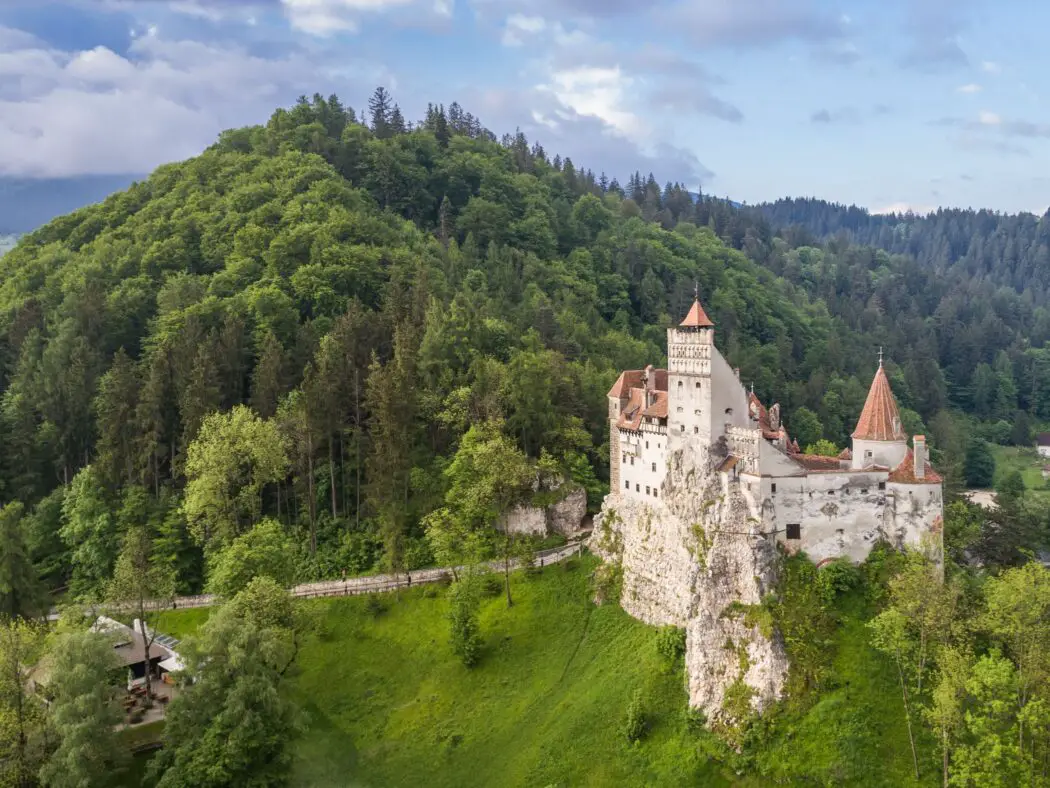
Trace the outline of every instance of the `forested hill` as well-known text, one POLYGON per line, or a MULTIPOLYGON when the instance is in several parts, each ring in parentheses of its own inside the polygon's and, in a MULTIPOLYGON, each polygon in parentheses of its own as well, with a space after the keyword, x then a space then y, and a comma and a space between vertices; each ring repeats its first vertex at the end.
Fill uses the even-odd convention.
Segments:
POLYGON ((1031 288, 1044 300, 1050 289, 1050 211, 1041 217, 1029 213, 1003 214, 987 210, 957 209, 940 209, 927 215, 901 214, 873 215, 864 209, 810 198, 788 198, 750 208, 778 228, 800 228, 820 241, 837 236, 855 244, 875 247, 896 254, 909 254, 922 264, 943 272, 958 269, 967 276, 985 279, 1021 292, 1031 288))
POLYGON ((684 188, 633 174, 625 186, 548 153, 519 134, 497 139, 457 105, 433 108, 412 129, 382 89, 372 98, 366 124, 333 96, 275 112, 266 125, 225 132, 202 156, 162 168, 125 191, 27 234, 0 262, 0 495, 24 507, 22 528, 37 569, 54 588, 68 583, 76 596, 99 596, 111 573, 123 532, 146 522, 186 591, 201 587, 203 558, 267 515, 298 538, 302 580, 373 567, 418 566, 431 560, 421 523, 445 501, 453 476, 474 467, 456 451, 510 440, 527 461, 561 469, 600 501, 608 468, 606 391, 621 369, 663 363, 666 328, 684 315, 697 283, 720 347, 762 399, 783 403, 789 427, 803 444, 825 438, 842 446, 863 403, 882 343, 910 431, 930 430, 939 460, 951 467, 969 430, 948 410, 952 403, 1005 426, 1050 413, 1050 358, 1040 347, 1050 333, 1047 310, 1021 297, 942 285, 912 261, 866 250, 793 249, 761 222, 721 200, 694 200, 684 188))

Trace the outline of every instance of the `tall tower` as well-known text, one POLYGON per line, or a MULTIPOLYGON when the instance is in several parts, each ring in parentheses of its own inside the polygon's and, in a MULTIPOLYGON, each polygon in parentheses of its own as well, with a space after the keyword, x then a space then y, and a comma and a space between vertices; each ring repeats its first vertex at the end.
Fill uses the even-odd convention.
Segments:
POLYGON ((687 315, 678 327, 668 329, 668 444, 673 449, 681 448, 691 441, 709 444, 712 436, 712 354, 714 350, 714 326, 696 297, 687 315))

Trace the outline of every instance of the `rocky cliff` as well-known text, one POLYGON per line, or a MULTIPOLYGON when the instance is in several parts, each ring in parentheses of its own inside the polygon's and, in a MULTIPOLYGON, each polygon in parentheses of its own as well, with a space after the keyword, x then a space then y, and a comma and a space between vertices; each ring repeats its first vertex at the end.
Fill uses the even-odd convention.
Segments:
POLYGON ((778 556, 774 541, 760 536, 760 518, 754 501, 745 487, 712 468, 723 459, 700 448, 688 448, 672 454, 668 473, 656 505, 624 496, 608 495, 596 520, 590 548, 607 560, 621 563, 623 571, 622 606, 628 613, 650 624, 683 626, 687 634, 686 672, 691 706, 702 708, 712 722, 730 722, 743 716, 749 708, 759 712, 780 696, 789 666, 781 641, 758 612, 762 597, 773 589, 777 580, 778 556))
POLYGON ((561 482, 551 490, 540 489, 530 505, 520 505, 509 511, 501 520, 498 527, 511 533, 544 536, 554 533, 559 533, 567 537, 571 536, 579 529, 587 511, 587 496, 584 488, 568 483, 561 482))

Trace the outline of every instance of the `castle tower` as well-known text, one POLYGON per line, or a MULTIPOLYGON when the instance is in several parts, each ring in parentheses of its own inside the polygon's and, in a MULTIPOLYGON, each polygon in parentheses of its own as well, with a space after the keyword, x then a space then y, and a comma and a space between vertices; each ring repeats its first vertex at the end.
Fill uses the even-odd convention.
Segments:
POLYGON ((677 327, 667 329, 668 373, 668 444, 676 448, 681 447, 684 441, 700 440, 708 445, 712 439, 712 355, 714 351, 714 326, 696 297, 687 315, 677 327))
POLYGON ((883 367, 880 353, 879 365, 853 435, 852 468, 858 470, 877 465, 893 469, 903 461, 908 451, 906 434, 903 429, 898 406, 883 367))

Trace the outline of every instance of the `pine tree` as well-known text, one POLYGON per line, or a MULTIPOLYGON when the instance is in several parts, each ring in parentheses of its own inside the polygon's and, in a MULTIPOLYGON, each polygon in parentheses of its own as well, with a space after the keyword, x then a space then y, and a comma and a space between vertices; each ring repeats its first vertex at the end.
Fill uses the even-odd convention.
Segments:
POLYGON ((99 391, 95 399, 98 433, 96 466, 102 478, 114 489, 132 482, 135 478, 135 447, 139 437, 135 417, 138 405, 140 382, 135 364, 121 347, 114 358, 111 368, 100 380, 99 391))
POLYGON ((0 511, 0 617, 13 617, 31 618, 42 612, 44 596, 26 546, 22 525, 23 505, 18 501, 7 504, 0 511))
POLYGON ((390 96, 384 87, 380 86, 374 92, 368 103, 372 132, 379 139, 389 138, 393 133, 390 126, 391 114, 392 109, 390 96))
POLYGON ((446 248, 448 247, 452 225, 452 209, 451 202, 446 194, 440 204, 438 215, 438 236, 446 248))
POLYGON ((261 417, 270 419, 276 412, 281 398, 287 391, 286 357, 284 348, 272 331, 267 331, 263 338, 261 351, 252 376, 251 397, 252 406, 261 417))
POLYGON ((395 103, 389 117, 389 132, 391 136, 406 134, 407 129, 405 121, 399 106, 395 103))
POLYGON ((172 476, 174 469, 175 436, 177 429, 177 412, 174 406, 175 393, 172 378, 171 352, 165 346, 156 349, 147 361, 147 368, 134 419, 136 430, 139 435, 137 457, 138 478, 146 485, 152 488, 155 496, 160 494, 160 486, 163 473, 162 468, 167 467, 168 479, 172 476))

